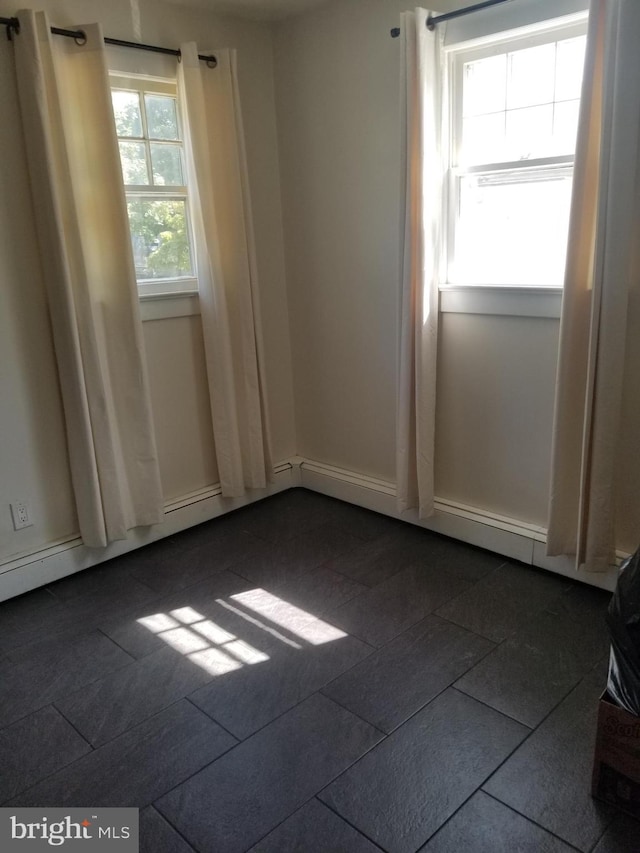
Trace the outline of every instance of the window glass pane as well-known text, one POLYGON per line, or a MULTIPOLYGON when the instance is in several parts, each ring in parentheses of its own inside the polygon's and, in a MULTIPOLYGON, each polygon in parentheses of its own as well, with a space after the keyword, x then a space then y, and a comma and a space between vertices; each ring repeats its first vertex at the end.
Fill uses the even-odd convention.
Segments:
POLYGON ((144 143, 123 141, 119 141, 120 154, 124 183, 131 185, 145 185, 149 184, 146 149, 144 143))
POLYGON ((508 160, 524 160, 551 155, 553 124, 553 104, 548 105, 521 109, 506 112, 506 147, 508 160))
POLYGON ((149 138, 158 139, 176 140, 179 138, 175 98, 167 96, 144 94, 147 117, 148 132, 149 138))
POLYGON ((547 44, 510 53, 508 59, 507 108, 510 109, 548 103, 552 102, 554 98, 555 56, 555 44, 547 44))
POLYGON ((455 261, 450 279, 453 283, 511 285, 559 285, 563 284, 571 192, 571 170, 527 173, 516 171, 494 175, 471 175, 461 179, 460 214, 455 243, 455 261))
POLYGON ((555 99, 559 101, 576 99, 580 98, 586 43, 586 37, 582 36, 577 38, 565 40, 558 43, 557 48, 557 61, 555 95, 555 99))
POLYGON ((143 136, 139 94, 135 92, 129 92, 118 90, 112 90, 112 100, 114 112, 117 136, 139 137, 143 136))
POLYGON ((166 199, 128 199, 127 203, 137 279, 174 278, 193 275, 193 270, 190 253, 187 225, 186 206, 184 200, 166 199))
POLYGON ((470 165, 495 162, 503 162, 505 158, 505 112, 488 115, 465 118, 463 126, 463 147, 460 157, 461 165, 470 165))
POLYGON ((573 154, 575 151, 579 113, 579 100, 562 102, 555 105, 554 114, 554 143, 555 153, 560 154, 573 154))
POLYGON ((155 143, 150 143, 153 174, 153 180, 155 185, 163 186, 180 186, 184 185, 181 151, 179 147, 171 144, 155 143))
POLYGON ((463 115, 468 116, 500 111, 505 110, 506 77, 506 54, 496 56, 464 64, 463 99, 463 115))

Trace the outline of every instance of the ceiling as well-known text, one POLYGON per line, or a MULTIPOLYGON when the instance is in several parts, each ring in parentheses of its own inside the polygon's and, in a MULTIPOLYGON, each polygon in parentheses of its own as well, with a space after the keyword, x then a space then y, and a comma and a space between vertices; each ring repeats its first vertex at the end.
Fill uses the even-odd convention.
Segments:
POLYGON ((210 11, 262 20, 278 20, 307 11, 330 1, 331 0, 170 0, 170 2, 182 5, 186 5, 209 9, 210 11))

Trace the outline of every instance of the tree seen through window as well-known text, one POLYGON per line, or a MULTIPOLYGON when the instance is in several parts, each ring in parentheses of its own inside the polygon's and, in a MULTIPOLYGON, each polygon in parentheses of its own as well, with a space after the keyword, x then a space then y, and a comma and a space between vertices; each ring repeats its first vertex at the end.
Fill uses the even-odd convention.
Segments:
POLYGON ((176 98, 173 94, 157 93, 142 87, 136 90, 112 88, 112 97, 126 196, 137 281, 194 277, 188 221, 186 184, 176 98))

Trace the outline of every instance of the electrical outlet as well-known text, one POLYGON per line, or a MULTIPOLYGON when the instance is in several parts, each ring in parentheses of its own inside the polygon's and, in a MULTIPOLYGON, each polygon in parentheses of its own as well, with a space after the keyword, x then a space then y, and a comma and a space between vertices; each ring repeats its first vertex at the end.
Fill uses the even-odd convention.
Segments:
POLYGON ((26 502, 18 502, 10 504, 14 530, 17 530, 32 526, 33 522, 31 518, 30 507, 26 502))

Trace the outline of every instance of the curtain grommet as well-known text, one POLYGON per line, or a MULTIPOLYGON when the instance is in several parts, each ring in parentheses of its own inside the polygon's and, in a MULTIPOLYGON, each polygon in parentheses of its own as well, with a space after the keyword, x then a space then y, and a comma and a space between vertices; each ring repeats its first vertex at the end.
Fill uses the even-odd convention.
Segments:
POLYGON ((87 43, 87 34, 83 31, 78 31, 77 35, 74 37, 74 41, 77 46, 85 46, 87 43))

